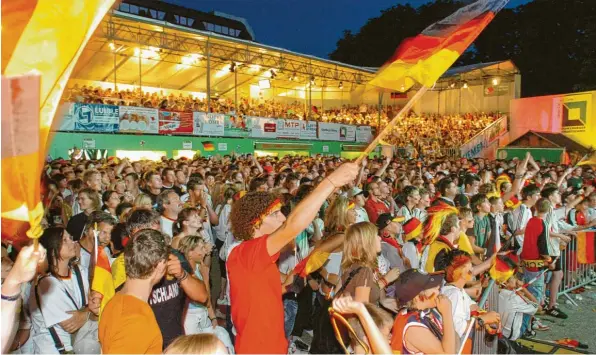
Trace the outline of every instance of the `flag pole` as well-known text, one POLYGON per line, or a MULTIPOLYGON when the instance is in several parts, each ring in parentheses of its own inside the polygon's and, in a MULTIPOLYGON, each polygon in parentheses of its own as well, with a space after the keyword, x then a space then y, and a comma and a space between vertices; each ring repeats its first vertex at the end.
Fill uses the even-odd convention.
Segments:
POLYGON ((412 107, 426 92, 429 88, 423 85, 416 93, 408 102, 395 116, 388 124, 367 147, 361 154, 356 161, 357 164, 360 164, 364 158, 368 156, 376 147, 379 143, 391 130, 397 122, 399 117, 408 112, 412 107))

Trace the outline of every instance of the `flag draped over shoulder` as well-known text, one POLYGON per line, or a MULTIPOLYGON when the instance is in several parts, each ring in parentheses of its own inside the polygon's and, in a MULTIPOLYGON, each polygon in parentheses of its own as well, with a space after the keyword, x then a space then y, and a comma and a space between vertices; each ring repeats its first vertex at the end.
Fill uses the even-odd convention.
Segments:
POLYGON ((509 0, 478 0, 460 9, 448 17, 427 27, 421 34, 403 41, 397 49, 394 55, 378 72, 376 76, 368 84, 388 89, 406 91, 417 82, 427 87, 432 87, 442 74, 447 70, 478 36, 502 8, 506 5, 509 0))
POLYGON ((115 295, 115 290, 109 259, 103 248, 98 248, 97 261, 96 260, 94 271, 91 289, 98 292, 103 296, 101 302, 100 315, 107 302, 115 295))
POLYGON ((19 0, 21 1, 2 1, 2 62, 3 88, 9 88, 12 95, 3 95, 2 134, 2 237, 15 242, 25 236, 12 234, 22 230, 21 225, 28 222, 30 226, 26 236, 37 238, 43 233, 40 225, 44 212, 41 201, 40 180, 50 130, 58 103, 76 62, 89 39, 102 19, 113 4, 115 0, 19 0), (19 109, 27 106, 37 108, 34 114, 26 113, 26 121, 32 121, 27 128, 21 121, 19 125, 13 123, 25 116, 19 109), (36 89, 35 98, 27 97, 27 105, 22 104, 26 94, 36 89), (37 85, 25 79, 31 76, 39 76, 37 85), (27 139, 22 139, 24 130, 28 132, 27 139))
POLYGON ((577 232, 577 262, 580 264, 591 264, 596 262, 596 232, 590 231, 586 231, 582 232, 577 232))

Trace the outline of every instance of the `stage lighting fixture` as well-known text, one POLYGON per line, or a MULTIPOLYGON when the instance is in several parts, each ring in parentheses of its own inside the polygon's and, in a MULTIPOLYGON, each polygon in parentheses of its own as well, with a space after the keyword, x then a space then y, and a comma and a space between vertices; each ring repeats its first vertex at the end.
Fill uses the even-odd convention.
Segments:
POLYGON ((497 78, 493 78, 492 80, 492 84, 494 85, 498 85, 499 83, 499 79, 497 78))
POLYGON ((340 81, 338 87, 339 89, 343 89, 343 82, 340 81))
POLYGON ((315 78, 316 77, 312 76, 310 78, 310 84, 314 86, 315 84, 315 78))
POLYGON ((273 79, 277 76, 274 70, 272 68, 270 71, 271 75, 272 80, 273 79))
POLYGON ((464 80, 462 88, 465 89, 469 88, 468 87, 468 83, 465 81, 464 80))
POLYGON ((236 68, 236 63, 234 62, 233 61, 230 65, 230 69, 229 67, 230 72, 235 72, 236 68))

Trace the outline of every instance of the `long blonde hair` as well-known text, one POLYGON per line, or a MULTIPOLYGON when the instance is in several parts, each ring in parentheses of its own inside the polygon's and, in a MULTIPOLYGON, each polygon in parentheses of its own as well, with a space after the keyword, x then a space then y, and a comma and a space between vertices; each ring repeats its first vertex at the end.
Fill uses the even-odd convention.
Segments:
POLYGON ((168 346, 164 352, 164 354, 212 354, 223 353, 218 349, 226 349, 222 342, 213 334, 207 333, 203 333, 201 334, 187 335, 178 337, 168 346))
POLYGON ((340 231, 345 231, 349 227, 348 216, 348 209, 349 201, 346 197, 342 196, 338 196, 330 205, 325 212, 325 216, 324 220, 325 230, 326 234, 328 234, 340 231))
POLYGON ((359 222, 348 227, 343 248, 342 269, 346 269, 356 264, 368 267, 374 270, 377 266, 377 247, 378 229, 373 223, 367 222, 359 222))

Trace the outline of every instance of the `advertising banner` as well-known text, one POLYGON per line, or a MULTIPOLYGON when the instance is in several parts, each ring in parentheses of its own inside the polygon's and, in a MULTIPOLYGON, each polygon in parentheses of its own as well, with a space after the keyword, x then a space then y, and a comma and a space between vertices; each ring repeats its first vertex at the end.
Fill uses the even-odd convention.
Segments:
POLYGON ((303 140, 317 140, 317 122, 315 121, 301 121, 300 135, 300 139, 303 140))
POLYGON ((277 138, 277 131, 278 127, 277 124, 276 119, 272 118, 252 117, 247 118, 252 122, 251 137, 258 138, 268 138, 273 139, 277 138))
POLYGON ((348 125, 340 125, 340 131, 339 140, 342 141, 353 142, 355 141, 356 133, 356 126, 348 125))
POLYGON ((224 120, 224 136, 229 137, 248 137, 252 129, 252 118, 245 116, 246 117, 239 116, 225 115, 224 120))
POLYGON ((297 120, 281 119, 277 119, 277 138, 294 139, 300 139, 301 125, 301 121, 297 120))
POLYGON ((97 104, 75 103, 73 115, 74 119, 74 130, 79 131, 104 132, 114 133, 118 131, 119 121, 119 110, 118 106, 97 104))
POLYGON ((56 118, 62 120, 58 124, 58 131, 74 131, 75 124, 74 119, 74 113, 75 103, 64 103, 57 108, 56 118))
POLYGON ((223 114, 211 113, 197 112, 193 112, 193 119, 194 123, 193 134, 201 136, 224 136, 225 115, 223 114))
POLYGON ((507 132, 507 117, 502 117, 486 128, 484 130, 460 147, 462 157, 472 159, 470 158, 483 157, 483 151, 487 148, 500 137, 507 132))
POLYGON ((141 107, 125 106, 119 106, 119 132, 126 133, 146 133, 157 134, 159 130, 159 114, 157 109, 141 107))
POLYGON ((318 138, 321 140, 325 140, 340 141, 340 127, 343 125, 331 123, 324 123, 320 122, 318 125, 318 138))
POLYGON ((368 143, 373 140, 372 139, 372 131, 370 126, 360 126, 356 127, 356 142, 363 143, 368 143))
POLYGON ((181 112, 167 111, 159 110, 159 134, 193 134, 193 112, 181 112))

